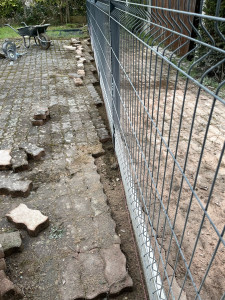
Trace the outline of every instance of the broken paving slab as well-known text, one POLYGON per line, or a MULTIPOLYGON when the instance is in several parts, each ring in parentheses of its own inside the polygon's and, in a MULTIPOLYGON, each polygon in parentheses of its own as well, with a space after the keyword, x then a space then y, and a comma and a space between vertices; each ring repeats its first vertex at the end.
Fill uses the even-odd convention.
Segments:
POLYGON ((14 285, 8 278, 3 270, 1 270, 0 273, 0 299, 3 300, 18 300, 23 298, 23 295, 19 288, 14 285))
POLYGON ((11 150, 9 149, 7 150, 0 150, 0 170, 7 170, 11 168, 11 150))
POLYGON ((30 236, 36 236, 43 230, 49 226, 49 219, 48 217, 43 215, 40 211, 36 210, 29 209, 25 204, 20 204, 19 206, 6 215, 7 219, 11 222, 14 223, 17 228, 22 228, 27 230, 30 236))
POLYGON ((22 181, 24 180, 20 180, 13 178, 2 176, 0 178, 0 195, 10 195, 13 197, 28 197, 32 188, 32 181, 28 180, 22 181))
POLYGON ((28 159, 40 160, 45 154, 45 152, 44 148, 42 148, 30 143, 24 143, 19 146, 19 148, 24 150, 27 154, 28 155, 28 159))
POLYGON ((2 246, 4 253, 5 256, 8 256, 16 252, 21 252, 23 249, 22 241, 20 232, 19 231, 16 231, 12 232, 5 232, 0 234, 0 243, 2 246))
POLYGON ((13 149, 11 153, 12 157, 11 163, 12 161, 12 167, 14 172, 18 172, 26 170, 29 168, 28 164, 27 155, 25 151, 20 149, 13 149))

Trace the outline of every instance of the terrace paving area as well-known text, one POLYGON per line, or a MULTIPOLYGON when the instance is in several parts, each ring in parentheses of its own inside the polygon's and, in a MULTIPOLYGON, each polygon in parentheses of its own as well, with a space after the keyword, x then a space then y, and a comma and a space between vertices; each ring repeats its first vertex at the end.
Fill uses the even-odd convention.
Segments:
MULTIPOLYGON (((101 100, 93 85, 97 80, 93 72, 95 68, 91 61, 90 48, 87 41, 82 41, 83 49, 82 56, 86 58, 84 84, 77 87, 69 74, 77 72, 77 60, 75 51, 62 48, 69 41, 55 41, 48 51, 44 51, 33 45, 26 55, 11 64, 5 59, 0 59, 0 150, 20 151, 30 144, 43 148, 45 153, 36 159, 30 156, 24 170, 12 169, 0 171, 0 182, 33 182, 26 193, 5 192, 1 188, 0 205, 0 235, 16 230, 14 224, 8 222, 5 215, 23 203, 29 208, 41 211, 50 220, 50 225, 35 237, 30 237, 25 230, 21 230, 23 251, 6 257, 6 274, 20 289, 25 299, 97 299, 107 299, 134 285, 134 292, 125 292, 116 299, 145 299, 143 286, 140 279, 134 279, 130 269, 137 278, 141 277, 138 260, 134 269, 131 265, 128 274, 126 258, 121 249, 121 241, 125 239, 116 231, 116 224, 111 215, 111 208, 97 169, 99 164, 104 167, 103 159, 105 152, 101 143, 111 143, 110 138, 97 106, 101 105, 101 100), (32 118, 36 111, 49 108, 50 119, 41 126, 32 126, 32 118)), ((121 179, 112 181, 114 193, 122 193, 121 179)), ((135 249, 132 233, 128 223, 126 235, 131 248, 135 249)), ((123 220, 127 213, 124 205, 121 201, 118 210, 123 212, 123 220)), ((125 198, 119 194, 119 201, 125 198)))

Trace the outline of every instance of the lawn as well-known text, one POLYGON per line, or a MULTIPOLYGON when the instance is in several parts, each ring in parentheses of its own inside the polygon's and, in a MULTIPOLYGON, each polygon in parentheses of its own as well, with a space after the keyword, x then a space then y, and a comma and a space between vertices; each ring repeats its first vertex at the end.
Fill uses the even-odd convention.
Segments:
MULTIPOLYGON (((65 24, 67 25, 54 26, 50 26, 47 31, 48 36, 52 39, 65 39, 73 37, 86 37, 87 35, 87 27, 82 27, 82 25, 78 24, 65 24), (71 30, 72 29, 82 29, 82 30, 75 33, 67 30, 71 30), (63 31, 66 30, 68 31, 63 31)), ((5 26, 0 26, 0 39, 4 39, 17 38, 20 36, 10 28, 5 26)), ((13 25, 14 28, 18 28, 22 26, 23 25, 13 25)))

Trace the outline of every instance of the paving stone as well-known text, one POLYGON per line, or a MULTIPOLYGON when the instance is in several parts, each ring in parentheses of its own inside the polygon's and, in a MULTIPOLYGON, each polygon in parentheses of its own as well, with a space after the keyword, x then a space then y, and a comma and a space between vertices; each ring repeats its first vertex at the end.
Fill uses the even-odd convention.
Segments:
POLYGON ((98 251, 90 251, 92 252, 84 253, 80 253, 79 256, 79 261, 81 265, 81 279, 86 293, 85 298, 88 299, 95 299, 95 298, 100 296, 101 295, 105 295, 109 290, 109 286, 104 274, 104 263, 98 251))
POLYGON ((28 159, 40 160, 45 154, 45 150, 44 149, 37 146, 33 144, 29 143, 24 143, 19 146, 19 148, 24 150, 27 154, 28 155, 28 159))
POLYGON ((6 259, 2 258, 0 260, 0 270, 4 270, 5 272, 6 268, 6 265, 5 260, 6 259))
POLYGON ((11 255, 11 254, 19 251, 20 253, 23 249, 23 247, 20 233, 19 231, 15 231, 13 232, 5 232, 0 234, 0 242, 3 248, 5 256, 7 256, 11 255))
POLYGON ((13 197, 28 197, 32 188, 32 181, 28 180, 24 181, 13 178, 1 176, 0 179, 0 195, 10 195, 13 197))
POLYGON ((86 63, 87 62, 86 58, 82 57, 80 57, 78 63, 80 62, 81 63, 86 63))
POLYGON ((75 258, 69 258, 65 260, 64 265, 64 270, 62 276, 62 283, 60 287, 60 291, 61 297, 62 300, 85 299, 85 292, 82 284, 80 272, 80 262, 75 258))
POLYGON ((133 286, 133 282, 126 269, 126 259, 120 248, 120 245, 116 244, 115 244, 110 247, 111 248, 105 249, 101 249, 100 252, 105 262, 105 275, 107 280, 110 287, 110 294, 117 294, 126 288, 132 288, 133 286))
POLYGON ((10 156, 11 150, 0 150, 0 170, 6 170, 11 168, 11 154, 10 156))
POLYGON ((31 121, 33 126, 42 126, 47 122, 44 120, 38 120, 32 119, 31 121))
POLYGON ((98 137, 99 135, 100 142, 104 143, 111 139, 111 138, 108 133, 108 131, 104 128, 95 129, 97 130, 98 137))
POLYGON ((22 299, 23 297, 23 295, 19 288, 14 285, 8 278, 3 270, 1 270, 0 273, 0 299, 3 300, 15 300, 22 299))
POLYGON ((4 250, 1 244, 0 245, 0 259, 5 257, 4 252, 4 250))
POLYGON ((76 54, 82 56, 82 51, 80 50, 76 50, 76 54))
POLYGON ((82 57, 80 55, 76 55, 75 57, 76 59, 80 59, 82 57))
POLYGON ((79 40, 75 38, 71 38, 71 43, 75 43, 73 44, 77 43, 81 43, 80 42, 79 40))
POLYGON ((76 86, 83 86, 84 84, 82 80, 83 79, 78 78, 74 78, 75 87, 76 86))
POLYGON ((64 45, 63 48, 66 50, 75 51, 76 49, 76 47, 64 45))
POLYGON ((29 166, 28 167, 27 155, 25 151, 20 149, 13 149, 11 153, 12 157, 12 167, 14 171, 14 172, 18 172, 22 171, 27 170, 29 166))
POLYGON ((13 210, 8 214, 6 216, 9 221, 15 224, 17 228, 25 228, 28 232, 30 236, 36 236, 38 235, 40 231, 44 230, 45 228, 49 226, 49 219, 48 217, 43 215, 40 211, 36 210, 29 209, 25 204, 20 204, 18 207, 13 210))
POLYGON ((85 71, 83 70, 78 70, 77 73, 78 75, 85 76, 85 71))
POLYGON ((78 68, 83 70, 84 68, 84 67, 83 63, 78 63, 77 66, 78 68))
POLYGON ((50 115, 49 109, 47 108, 43 108, 41 109, 37 109, 39 110, 35 111, 33 118, 36 120, 44 120, 49 119, 50 115))

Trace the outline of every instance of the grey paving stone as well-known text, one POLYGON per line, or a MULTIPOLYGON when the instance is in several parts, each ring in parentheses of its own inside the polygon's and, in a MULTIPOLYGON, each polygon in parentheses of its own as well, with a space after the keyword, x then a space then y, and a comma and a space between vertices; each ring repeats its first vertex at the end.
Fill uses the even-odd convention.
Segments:
POLYGON ((18 172, 26 170, 29 168, 27 159, 27 155, 25 151, 20 149, 13 149, 11 153, 12 157, 12 167, 14 171, 14 172, 18 172))
POLYGON ((0 176, 0 195, 10 195, 13 197, 28 197, 32 188, 32 181, 28 180, 26 180, 24 181, 13 178, 2 176, 0 176))
POLYGON ((19 231, 15 231, 13 232, 1 233, 0 236, 0 242, 4 251, 4 254, 6 257, 10 255, 15 252, 22 251, 23 247, 20 233, 19 231))
POLYGON ((41 159, 45 154, 45 150, 42 148, 30 143, 24 143, 19 145, 19 148, 24 150, 27 154, 28 155, 28 159, 32 159, 37 160, 41 159))

